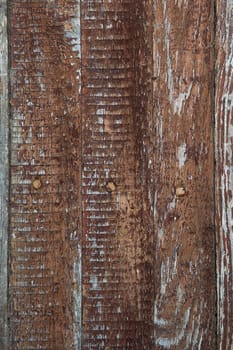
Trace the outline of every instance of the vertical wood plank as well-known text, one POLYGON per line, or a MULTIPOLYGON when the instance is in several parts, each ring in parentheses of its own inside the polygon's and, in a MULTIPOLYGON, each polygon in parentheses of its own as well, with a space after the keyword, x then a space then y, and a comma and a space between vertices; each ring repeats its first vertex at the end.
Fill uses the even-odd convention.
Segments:
POLYGON ((218 350, 225 350, 233 348, 233 279, 232 275, 233 271, 233 227, 232 223, 233 215, 233 202, 232 198, 233 190, 233 161, 232 157, 233 137, 233 0, 218 0, 216 11, 217 18, 216 43, 216 128, 215 136, 216 140, 216 207, 217 215, 216 219, 217 237, 217 278, 218 300, 218 350))
POLYGON ((142 247, 145 243, 145 235, 142 218, 142 196, 139 143, 138 139, 140 126, 139 113, 141 94, 139 87, 139 55, 143 60, 143 52, 139 52, 139 45, 136 40, 143 42, 143 6, 136 1, 123 0, 97 1, 83 2, 81 19, 82 25, 82 88, 83 130, 83 211, 84 215, 83 236, 83 349, 127 349, 138 350, 147 349, 152 340, 149 334, 152 322, 145 322, 151 315, 150 301, 144 289, 145 259, 142 247))
POLYGON ((153 113, 148 113, 146 122, 144 122, 142 151, 144 164, 145 184, 144 198, 150 230, 154 238, 154 306, 154 349, 215 349, 215 309, 214 292, 215 288, 214 245, 214 234, 213 131, 211 99, 212 89, 211 33, 212 29, 212 3, 206 0, 188 1, 161 1, 153 0, 153 71, 149 77, 153 82, 153 95, 152 99, 153 113))
POLYGON ((0 348, 4 350, 8 349, 7 336, 8 331, 7 328, 7 291, 8 269, 7 261, 8 259, 8 186, 9 180, 8 173, 9 175, 8 153, 8 135, 9 131, 8 108, 8 49, 7 26, 7 1, 3 0, 0 5, 0 348))
POLYGON ((45 0, 38 1, 30 0, 11 0, 10 6, 11 48, 11 109, 12 113, 11 132, 11 204, 10 245, 11 249, 10 302, 11 349, 48 349, 52 350, 80 349, 81 335, 81 244, 80 240, 81 232, 81 132, 80 97, 80 26, 79 1, 45 0))

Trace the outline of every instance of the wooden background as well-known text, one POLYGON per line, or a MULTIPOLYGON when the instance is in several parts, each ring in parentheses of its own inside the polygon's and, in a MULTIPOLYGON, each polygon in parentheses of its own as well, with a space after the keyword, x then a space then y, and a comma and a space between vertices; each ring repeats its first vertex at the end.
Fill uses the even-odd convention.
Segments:
POLYGON ((0 9, 0 318, 0 350, 85 350, 182 350, 233 350, 233 149, 233 0, 1 0, 0 9))

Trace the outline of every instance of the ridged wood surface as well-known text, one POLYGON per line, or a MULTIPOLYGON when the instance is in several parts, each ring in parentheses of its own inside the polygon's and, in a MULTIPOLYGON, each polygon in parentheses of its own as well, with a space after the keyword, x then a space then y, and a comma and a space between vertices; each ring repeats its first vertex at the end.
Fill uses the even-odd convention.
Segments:
POLYGON ((81 125, 80 102, 80 74, 79 3, 75 1, 50 1, 16 0, 10 2, 11 82, 11 175, 10 265, 9 294, 10 340, 12 349, 48 349, 53 350, 78 349, 80 341, 80 320, 81 316, 80 301, 81 290, 80 269, 81 209, 81 125))
POLYGON ((141 245, 144 237, 144 229, 142 225, 142 208, 141 177, 139 166, 139 149, 137 145, 137 117, 136 84, 137 74, 136 67, 139 55, 135 48, 135 32, 137 19, 137 2, 124 0, 120 1, 101 1, 83 2, 81 16, 82 38, 82 75, 83 169, 82 180, 83 208, 83 307, 83 349, 144 349, 144 318, 151 315, 143 314, 142 305, 142 277, 144 273, 143 254, 141 245))

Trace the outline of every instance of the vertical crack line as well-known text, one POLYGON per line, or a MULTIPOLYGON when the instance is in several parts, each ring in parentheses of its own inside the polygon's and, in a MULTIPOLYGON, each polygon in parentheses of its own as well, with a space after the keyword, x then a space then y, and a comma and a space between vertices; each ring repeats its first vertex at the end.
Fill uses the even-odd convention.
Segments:
POLYGON ((214 324, 215 333, 214 338, 215 336, 215 350, 218 350, 218 343, 217 339, 218 331, 218 294, 217 285, 218 287, 217 278, 218 278, 217 271, 218 265, 217 256, 218 258, 217 249, 217 236, 216 213, 216 134, 216 110, 215 106, 216 90, 216 79, 215 75, 216 57, 216 50, 215 46, 216 36, 216 0, 212 0, 211 7, 212 17, 211 40, 211 70, 212 74, 211 83, 211 103, 212 125, 212 133, 213 155, 213 223, 214 231, 213 229, 214 235, 214 279, 215 283, 214 300, 214 320, 215 326, 214 324))
POLYGON ((0 44, 1 48, 0 57, 0 348, 3 350, 8 350, 8 312, 7 308, 8 292, 8 220, 9 174, 9 137, 8 99, 8 43, 7 0, 2 0, 0 7, 0 44))

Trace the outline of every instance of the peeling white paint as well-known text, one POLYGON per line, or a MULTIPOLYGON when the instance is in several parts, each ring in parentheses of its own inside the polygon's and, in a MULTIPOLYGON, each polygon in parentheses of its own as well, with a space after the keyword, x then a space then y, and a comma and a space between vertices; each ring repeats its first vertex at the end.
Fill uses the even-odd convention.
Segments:
MULTIPOLYGON (((177 303, 173 310, 174 315, 167 320, 163 318, 159 317, 158 306, 162 302, 163 297, 166 293, 166 287, 161 291, 160 299, 156 299, 154 306, 154 325, 156 326, 155 331, 154 340, 156 345, 159 345, 165 349, 169 349, 173 346, 178 346, 182 339, 186 338, 186 345, 185 349, 189 349, 191 343, 193 344, 192 340, 193 336, 192 335, 193 329, 197 330, 194 326, 187 334, 187 327, 190 320, 190 315, 191 309, 190 307, 185 311, 183 316, 181 319, 182 323, 176 326, 174 330, 174 325, 173 320, 177 319, 178 315, 181 311, 182 302, 183 298, 183 292, 180 283, 177 289, 177 303), (170 328, 174 332, 174 336, 169 337, 163 336, 165 337, 157 337, 156 332, 157 327, 160 328, 166 328, 167 332, 170 328), (177 333, 177 329, 179 330, 177 333)), ((163 277, 163 281, 160 282, 165 284, 166 286, 173 281, 174 275, 171 279, 171 274, 167 281, 163 277)), ((161 270, 164 270, 164 267, 161 267, 161 270)), ((166 272, 164 276, 166 279, 166 272)))
POLYGON ((190 308, 188 308, 185 313, 183 319, 183 324, 178 328, 180 329, 178 333, 177 331, 174 337, 165 338, 167 337, 160 337, 156 338, 155 336, 155 344, 158 345, 159 345, 166 349, 170 349, 172 346, 176 346, 179 345, 180 341, 186 336, 186 328, 187 328, 190 317, 190 308))
POLYGON ((65 36, 71 40, 72 50, 77 54, 78 58, 81 58, 81 16, 81 2, 82 1, 78 0, 76 2, 75 11, 73 17, 70 21, 65 24, 65 36))
POLYGON ((217 227, 219 231, 218 254, 217 286, 218 294, 218 321, 219 343, 219 349, 232 348, 233 342, 232 323, 228 321, 232 316, 232 301, 230 297, 233 287, 229 273, 233 266, 233 237, 231 224, 232 220, 233 199, 232 198, 233 179, 232 150, 233 136, 232 113, 233 100, 232 87, 233 61, 233 48, 232 25, 233 4, 232 0, 228 0, 219 5, 219 23, 218 44, 220 48, 217 63, 225 56, 225 61, 218 72, 216 83, 216 129, 215 129, 217 169, 222 169, 216 180, 216 185, 219 190, 217 198, 217 209, 221 224, 217 227))
POLYGON ((174 100, 173 105, 174 113, 177 113, 179 115, 181 114, 185 101, 187 101, 191 94, 191 90, 192 90, 193 83, 190 83, 189 87, 188 87, 187 91, 183 92, 180 92, 178 97, 175 99, 174 100))
POLYGON ((166 49, 166 53, 167 73, 167 84, 169 91, 169 100, 171 104, 172 105, 174 97, 174 82, 173 75, 172 60, 170 54, 170 37, 169 39, 171 29, 171 25, 169 21, 169 17, 167 14, 167 1, 163 1, 163 5, 164 25, 164 45, 166 49))
POLYGON ((177 156, 179 163, 179 168, 181 169, 184 165, 186 161, 187 157, 186 150, 186 143, 182 143, 178 148, 177 156))
POLYGON ((188 5, 188 1, 190 0, 175 0, 175 4, 178 5, 179 9, 181 8, 183 4, 187 6, 188 5))
MULTIPOLYGON (((158 236, 157 237, 157 243, 159 248, 160 244, 165 232, 164 231, 164 223, 170 212, 174 210, 176 206, 176 199, 175 195, 171 202, 167 203, 167 208, 165 212, 164 216, 161 221, 161 217, 160 220, 157 224, 157 232, 158 236)), ((156 208, 157 202, 157 192, 155 192, 154 205, 154 209, 153 211, 155 219, 157 212, 156 208)), ((175 217, 174 220, 175 222, 175 217)), ((159 221, 159 218, 158 219, 159 221)))
MULTIPOLYGON (((81 0, 76 0, 76 3, 74 13, 71 20, 67 21, 64 26, 65 30, 65 36, 68 40, 69 39, 72 50, 77 56, 80 60, 81 58, 81 0)), ((78 82, 78 90, 80 94, 82 89, 81 84, 81 66, 76 72, 76 78, 78 82)), ((73 66, 75 62, 71 62, 71 66, 73 66)))
POLYGON ((75 322, 73 322, 73 334, 74 338, 73 341, 73 345, 75 350, 79 350, 81 349, 82 329, 82 252, 81 245, 82 244, 78 243, 78 260, 73 265, 73 281, 74 285, 77 285, 77 290, 76 288, 72 288, 73 292, 74 304, 74 308, 75 322))

